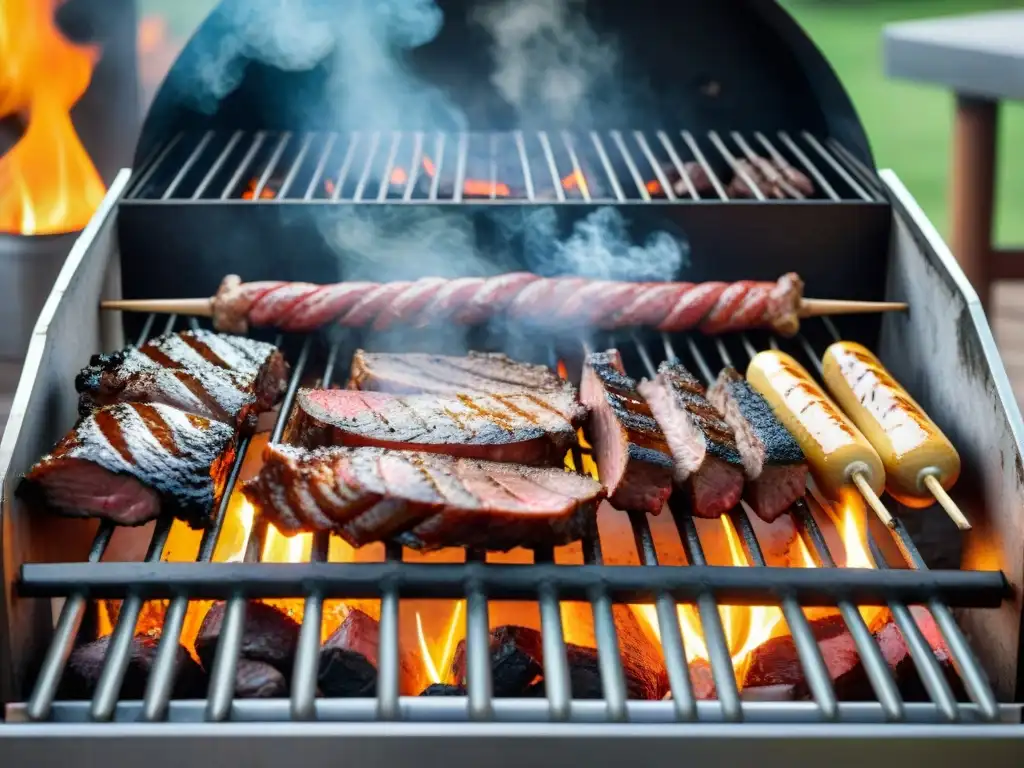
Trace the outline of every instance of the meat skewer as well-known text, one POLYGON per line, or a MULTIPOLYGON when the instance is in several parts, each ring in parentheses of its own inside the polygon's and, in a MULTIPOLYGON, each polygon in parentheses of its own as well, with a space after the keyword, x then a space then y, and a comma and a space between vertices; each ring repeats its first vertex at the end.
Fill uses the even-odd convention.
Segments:
POLYGON ((434 323, 479 324, 499 314, 528 323, 590 326, 606 330, 647 325, 669 333, 696 329, 709 334, 766 327, 788 337, 798 332, 800 319, 808 316, 905 310, 908 305, 896 302, 866 302, 803 298, 803 281, 793 272, 773 282, 623 282, 570 277, 546 278, 523 272, 497 276, 450 279, 428 277, 414 281, 337 283, 328 285, 277 281, 242 283, 237 274, 225 277, 215 297, 207 299, 122 300, 101 302, 102 309, 169 313, 212 317, 215 329, 244 334, 250 326, 272 326, 287 331, 310 331, 329 324, 385 330, 397 324, 423 326, 434 323))
POLYGON ((879 454, 886 469, 886 488, 891 495, 906 506, 916 508, 929 507, 935 499, 962 531, 972 526, 946 491, 956 483, 960 473, 960 458, 954 446, 904 388, 894 379, 871 351, 855 342, 836 342, 827 349, 823 357, 823 377, 829 390, 879 454))

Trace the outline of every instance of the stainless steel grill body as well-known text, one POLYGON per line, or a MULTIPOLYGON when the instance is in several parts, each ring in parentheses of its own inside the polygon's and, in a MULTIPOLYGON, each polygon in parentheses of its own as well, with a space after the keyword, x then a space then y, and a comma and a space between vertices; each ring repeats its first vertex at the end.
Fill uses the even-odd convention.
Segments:
MULTIPOLYGON (((741 514, 735 518, 753 567, 708 591, 684 573, 695 568, 650 570, 650 579, 630 568, 605 568, 621 572, 590 581, 586 566, 562 583, 551 571, 550 553, 538 552, 531 574, 512 587, 492 566, 470 564, 440 571, 432 584, 425 573, 407 571, 403 578, 394 562, 360 576, 348 566, 209 566, 221 571, 191 570, 194 566, 169 566, 157 572, 144 565, 34 566, 24 569, 27 592, 68 595, 56 631, 47 601, 18 596, 14 588, 22 564, 96 559, 104 541, 102 532, 87 554, 92 525, 26 516, 11 495, 17 477, 74 421, 77 399, 72 380, 87 353, 119 347, 124 340, 114 319, 96 317, 98 298, 119 296, 117 252, 110 233, 123 211, 114 201, 124 191, 128 173, 121 175, 98 216, 76 246, 36 330, 13 416, 0 448, 0 468, 3 468, 4 696, 9 720, 48 714, 55 722, 0 727, 15 758, 56 760, 94 749, 116 763, 151 744, 148 763, 200 759, 215 738, 217 753, 261 764, 302 745, 304 759, 317 764, 341 749, 403 765, 487 761, 554 764, 568 759, 637 760, 659 764, 686 755, 718 762, 746 758, 756 748, 761 762, 840 761, 855 754, 857 762, 904 763, 908 754, 947 765, 983 748, 986 760, 998 765, 1020 749, 1011 739, 1022 738, 1017 698, 1020 607, 1014 599, 998 607, 958 610, 966 639, 956 629, 944 604, 991 606, 1002 590, 982 573, 838 572, 847 600, 887 600, 901 629, 914 633, 903 602, 928 604, 959 661, 974 703, 957 706, 923 654, 917 656, 932 702, 906 705, 892 689, 883 666, 870 674, 880 703, 837 704, 814 661, 815 647, 801 640, 800 603, 814 603, 810 579, 757 570, 759 553, 741 514), (234 600, 206 702, 166 702, 166 674, 155 674, 145 702, 117 702, 116 670, 92 702, 50 705, 46 675, 60 669, 86 602, 86 594, 126 596, 134 587, 171 597, 179 590, 229 598, 233 585, 249 588, 251 595, 305 595, 307 623, 327 596, 364 591, 382 595, 382 649, 397 649, 398 599, 419 589, 432 596, 467 595, 470 690, 468 699, 399 699, 396 659, 383 650, 379 698, 374 700, 315 700, 308 685, 294 685, 291 700, 232 702, 230 688, 245 601, 234 600), (487 598, 497 592, 539 600, 545 635, 557 648, 563 642, 557 599, 586 595, 593 604, 606 699, 594 702, 568 702, 563 658, 547 660, 548 700, 491 700, 486 661, 487 598), (674 624, 671 597, 697 601, 709 640, 719 702, 692 702, 677 647, 666 647, 675 698, 664 702, 625 702, 610 618, 610 600, 653 598, 663 621, 674 624), (765 600, 764 588, 750 582, 783 578, 782 605, 800 649, 815 701, 797 703, 742 702, 732 683, 714 600, 765 600), (32 690, 24 673, 40 650, 50 645, 50 657, 28 705, 21 704, 32 690), (994 682, 998 708, 966 646, 973 647, 994 682), (348 723, 262 722, 313 718, 348 723), (172 724, 135 725, 138 720, 173 720, 172 724)), ((909 300, 914 309, 907 315, 885 317, 876 346, 895 375, 903 380, 958 446, 968 468, 957 498, 977 528, 966 538, 965 565, 981 570, 999 567, 1019 595, 1024 543, 1014 514, 1024 501, 1024 473, 1020 472, 1023 424, 977 300, 950 255, 894 175, 884 173, 885 195, 893 202, 886 298, 909 300)), ((691 520, 679 517, 688 562, 699 568, 704 557, 691 520)), ((657 562, 644 521, 635 521, 637 548, 644 564, 657 562)), ((295 669, 309 671, 318 638, 303 643, 295 669)), ((906 530, 899 532, 913 568, 924 567, 906 530)), ((803 529, 823 565, 829 564, 810 524, 803 529)), ((168 527, 158 526, 149 558, 158 558, 168 527)), ((309 342, 292 359, 300 370, 309 362, 309 342)), ((587 551, 589 567, 601 569, 599 548, 587 551)), ((651 340, 643 341, 648 357, 656 352, 651 340)), ((116 632, 128 639, 134 622, 116 632)))

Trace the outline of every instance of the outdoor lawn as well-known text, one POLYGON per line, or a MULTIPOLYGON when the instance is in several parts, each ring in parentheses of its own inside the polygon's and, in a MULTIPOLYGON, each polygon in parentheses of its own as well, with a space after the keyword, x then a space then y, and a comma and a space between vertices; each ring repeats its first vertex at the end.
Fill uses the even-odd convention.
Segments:
MULTIPOLYGON (((950 94, 940 89, 887 79, 882 72, 881 31, 885 24, 899 20, 1024 7, 1024 1, 1000 0, 785 0, 785 4, 824 52, 854 101, 868 132, 878 167, 894 169, 942 233, 946 235, 947 191, 953 102, 950 94)), ((1024 104, 1007 104, 1001 114, 997 239, 1000 244, 1024 244, 1024 104)))

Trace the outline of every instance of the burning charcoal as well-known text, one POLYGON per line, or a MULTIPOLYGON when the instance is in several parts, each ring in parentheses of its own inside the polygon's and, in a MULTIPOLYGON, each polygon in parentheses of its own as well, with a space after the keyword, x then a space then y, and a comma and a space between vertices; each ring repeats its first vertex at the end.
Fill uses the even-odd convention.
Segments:
POLYGON ((667 673, 661 652, 645 634, 633 610, 626 605, 615 605, 612 611, 624 667, 629 669, 628 675, 638 683, 636 690, 654 694, 648 698, 660 698, 669 691, 669 686, 667 673))
MULTIPOLYGON (((543 675, 543 646, 541 633, 532 629, 516 626, 505 626, 492 630, 490 646, 494 696, 506 697, 544 695, 545 689, 543 682, 536 679, 543 675)), ((641 651, 637 656, 622 655, 622 661, 628 697, 632 699, 660 699, 667 690, 667 678, 660 660, 652 664, 650 657, 651 650, 641 649, 638 643, 632 642, 633 647, 641 651)), ((578 699, 599 698, 603 695, 597 650, 573 644, 566 644, 572 696, 578 699)), ((452 667, 454 678, 464 685, 466 681, 466 655, 464 642, 457 647, 452 667)))
MULTIPOLYGON (((874 634, 884 656, 905 701, 929 701, 930 698, 921 680, 902 634, 892 620, 888 622, 874 634)), ((962 683, 953 666, 950 652, 943 637, 930 614, 925 609, 915 606, 910 609, 922 633, 933 653, 954 695, 960 700, 966 700, 966 693, 962 683)))
MULTIPOLYGON (((836 615, 811 621, 810 626, 820 650, 837 695, 841 701, 874 699, 855 644, 842 618, 836 615)), ((770 639, 753 652, 744 683, 744 688, 759 688, 771 686, 792 686, 797 699, 808 698, 810 694, 805 680, 803 668, 791 635, 785 635, 770 639)))
POLYGON ((422 696, 463 696, 467 695, 467 691, 463 686, 440 683, 433 683, 423 690, 419 695, 422 696))
MULTIPOLYGON (((93 642, 78 647, 70 655, 60 688, 59 697, 66 699, 87 699, 92 697, 104 667, 111 636, 107 635, 93 642)), ((150 671, 155 660, 159 643, 159 637, 139 634, 131 642, 129 659, 119 696, 124 699, 142 699, 150 671)), ((183 647, 179 645, 174 689, 173 694, 175 698, 194 698, 204 696, 206 679, 204 672, 183 647)))
MULTIPOLYGON (((360 610, 352 610, 334 633, 330 636, 321 649, 319 661, 318 684, 323 695, 330 697, 366 697, 376 695, 378 653, 379 649, 379 622, 360 610)), ((400 658, 400 694, 413 695, 422 689, 424 683, 420 665, 411 653, 403 652, 400 658)))
MULTIPOLYGON (((240 659, 264 662, 274 667, 286 676, 290 676, 299 635, 299 625, 290 617, 276 608, 261 602, 250 602, 247 606, 240 649, 240 659)), ((204 618, 195 642, 195 650, 206 670, 212 669, 226 609, 225 603, 219 601, 211 607, 204 618)))
MULTIPOLYGON (((503 626, 493 630, 490 635, 490 652, 493 683, 492 689, 494 697, 514 697, 526 695, 527 689, 543 672, 542 661, 542 639, 539 631, 519 626, 503 626)), ((462 685, 466 685, 467 658, 465 641, 461 641, 456 648, 452 664, 452 677, 462 685)))
POLYGON ((283 674, 271 665, 264 662, 245 659, 240 659, 237 666, 235 682, 235 695, 239 698, 271 698, 287 696, 289 691, 288 684, 283 674))
POLYGON ((689 672, 695 700, 712 700, 717 698, 717 693, 712 671, 709 662, 703 659, 696 659, 689 664, 689 672))

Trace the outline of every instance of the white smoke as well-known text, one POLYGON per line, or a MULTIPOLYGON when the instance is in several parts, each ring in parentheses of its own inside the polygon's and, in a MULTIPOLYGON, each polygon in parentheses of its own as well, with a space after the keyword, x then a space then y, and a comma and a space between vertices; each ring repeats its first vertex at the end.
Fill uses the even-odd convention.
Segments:
POLYGON ((614 41, 603 39, 586 21, 581 12, 586 0, 499 0, 474 10, 473 20, 487 31, 493 41, 492 54, 495 64, 492 82, 501 95, 523 115, 540 114, 559 123, 586 120, 595 102, 599 88, 610 80, 618 69, 619 53, 614 41))

